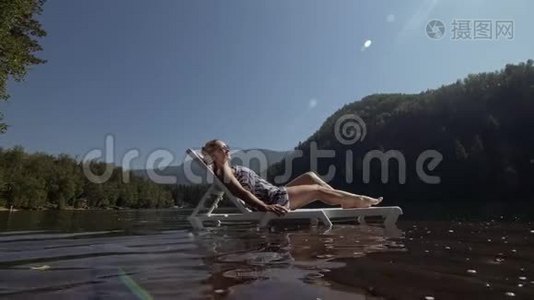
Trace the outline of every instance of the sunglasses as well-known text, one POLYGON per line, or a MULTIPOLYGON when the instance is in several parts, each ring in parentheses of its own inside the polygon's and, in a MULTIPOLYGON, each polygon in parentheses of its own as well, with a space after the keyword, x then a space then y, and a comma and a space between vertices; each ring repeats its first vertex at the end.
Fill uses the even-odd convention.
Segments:
POLYGON ((226 151, 230 151, 230 147, 228 145, 224 145, 220 147, 221 150, 226 151))

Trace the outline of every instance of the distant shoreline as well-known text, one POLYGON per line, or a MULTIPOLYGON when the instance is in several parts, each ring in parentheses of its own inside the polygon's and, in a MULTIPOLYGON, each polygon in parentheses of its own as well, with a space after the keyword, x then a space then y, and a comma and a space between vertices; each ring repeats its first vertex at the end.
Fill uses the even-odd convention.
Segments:
MULTIPOLYGON (((56 208, 15 208, 11 209, 7 207, 1 206, 0 207, 0 212, 11 211, 46 211, 50 210, 65 211, 78 211, 101 210, 136 210, 155 209, 159 209, 157 208, 141 208, 119 207, 96 208, 82 208, 66 207, 62 209, 56 208)), ((168 207, 166 208, 158 208, 161 209, 191 209, 191 207, 168 207)))
POLYGON ((6 207, 0 206, 0 212, 5 211, 17 211, 20 209, 13 208, 11 209, 6 207))

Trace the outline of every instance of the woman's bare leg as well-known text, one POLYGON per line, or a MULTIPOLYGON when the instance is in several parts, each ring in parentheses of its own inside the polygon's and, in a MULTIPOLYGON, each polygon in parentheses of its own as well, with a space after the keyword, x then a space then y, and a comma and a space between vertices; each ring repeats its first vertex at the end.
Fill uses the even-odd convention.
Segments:
POLYGON ((314 201, 319 200, 330 205, 340 205, 344 208, 366 208, 379 203, 382 199, 381 197, 377 199, 365 196, 358 195, 343 191, 328 188, 318 184, 310 184, 306 185, 286 186, 289 198, 290 209, 296 209, 304 206, 314 201))
POLYGON ((286 183, 286 187, 291 186, 305 185, 318 184, 327 188, 334 190, 334 188, 320 178, 315 172, 311 171, 305 173, 298 176, 287 184, 286 183))

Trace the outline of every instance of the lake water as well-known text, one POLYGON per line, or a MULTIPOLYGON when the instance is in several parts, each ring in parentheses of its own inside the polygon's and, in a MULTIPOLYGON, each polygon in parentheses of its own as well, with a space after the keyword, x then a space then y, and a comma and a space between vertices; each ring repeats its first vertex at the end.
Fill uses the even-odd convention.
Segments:
POLYGON ((134 299, 434 299, 534 299, 534 227, 529 210, 515 208, 515 213, 493 207, 476 210, 485 214, 471 215, 469 210, 461 209, 444 211, 437 206, 406 209, 403 205, 405 213, 395 227, 385 228, 378 224, 357 225, 353 223, 335 224, 331 230, 302 223, 276 223, 268 229, 260 229, 248 224, 225 225, 194 233, 185 219, 191 210, 49 211, 0 212, 0 297, 14 299, 102 299, 111 298, 134 299))

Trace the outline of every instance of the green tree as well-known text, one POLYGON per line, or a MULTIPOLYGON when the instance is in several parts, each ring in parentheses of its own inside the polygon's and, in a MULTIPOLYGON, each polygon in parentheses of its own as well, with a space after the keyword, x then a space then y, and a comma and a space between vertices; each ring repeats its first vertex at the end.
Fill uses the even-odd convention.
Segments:
POLYGON ((468 154, 465 148, 461 142, 457 139, 454 142, 455 154, 457 159, 462 160, 464 160, 468 158, 468 154))
POLYGON ((119 196, 117 200, 117 205, 121 207, 135 207, 135 206, 138 201, 139 196, 138 193, 137 183, 133 180, 126 184, 126 183, 120 185, 120 189, 119 196))
MULTIPOLYGON (((6 100, 10 97, 7 91, 7 82, 9 78, 19 81, 23 80, 30 66, 45 63, 46 61, 33 55, 43 49, 36 39, 47 35, 40 23, 36 18, 42 11, 44 0, 0 0, 0 100, 6 100)), ((7 126, 3 121, 3 116, 0 112, 0 133, 6 132, 7 126)))
MULTIPOLYGON (((4 173, 4 170, 2 165, 0 161, 0 207, 2 206, 6 206, 7 202, 7 200, 4 194, 6 190, 7 184, 4 173)), ((1 151, 0 154, 1 156, 1 151)))
POLYGON ((484 152, 484 146, 481 138, 479 134, 475 135, 473 143, 471 147, 470 154, 468 155, 478 155, 484 152))
POLYGON ((33 209, 42 207, 46 204, 47 194, 46 183, 42 178, 35 176, 26 176, 22 174, 17 174, 13 179, 11 187, 9 193, 12 205, 16 207, 27 208, 33 209))
POLYGON ((7 129, 7 125, 1 121, 3 121, 3 115, 0 111, 0 134, 1 134, 5 133, 7 129))
MULTIPOLYGON (((128 183, 123 183, 124 175, 122 168, 113 166, 113 172, 109 180, 103 183, 94 183, 84 176, 82 169, 82 163, 67 155, 63 154, 55 156, 44 153, 27 154, 21 146, 6 150, 0 148, 0 205, 8 207, 12 205, 17 208, 23 208, 36 209, 45 207, 63 209, 68 206, 86 208, 130 207, 135 208, 157 208, 171 207, 175 202, 171 187, 154 183, 143 177, 132 174, 128 183)), ((110 165, 102 162, 92 161, 88 167, 96 174, 102 174, 110 165)))
POLYGON ((66 205, 73 205, 76 196, 81 193, 83 181, 79 168, 75 161, 67 155, 62 154, 54 160, 52 176, 48 177, 48 188, 49 186, 48 202, 54 204, 57 208, 62 209, 66 207, 66 205))
POLYGON ((107 200, 106 196, 104 192, 103 185, 89 182, 87 182, 84 186, 84 190, 83 195, 84 197, 87 201, 87 205, 90 207, 94 207, 98 208, 105 207, 107 204, 107 200))

